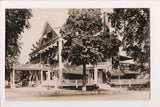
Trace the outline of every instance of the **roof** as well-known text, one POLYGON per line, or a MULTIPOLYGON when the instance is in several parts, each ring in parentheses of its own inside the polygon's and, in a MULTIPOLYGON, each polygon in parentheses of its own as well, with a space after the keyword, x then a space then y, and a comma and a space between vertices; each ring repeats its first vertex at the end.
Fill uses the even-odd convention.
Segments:
POLYGON ((51 22, 47 21, 46 21, 44 25, 44 28, 43 28, 40 40, 39 47, 41 44, 43 39, 43 35, 44 37, 46 33, 47 34, 50 30, 51 31, 53 32, 52 36, 54 37, 52 38, 58 37, 56 36, 60 37, 60 27, 55 27, 53 23, 54 22, 49 21, 51 22))
POLYGON ((141 74, 137 71, 125 70, 121 71, 125 74, 141 74))
POLYGON ((81 74, 82 76, 83 72, 83 67, 81 66, 65 66, 63 69, 63 73, 67 73, 76 74, 81 74))
POLYGON ((122 63, 126 64, 124 63, 129 64, 135 64, 135 60, 134 62, 133 59, 129 59, 127 60, 120 61, 120 63, 124 64, 122 63))
POLYGON ((47 47, 48 50, 47 46, 51 47, 55 44, 53 43, 57 43, 55 42, 58 41, 59 37, 61 36, 60 33, 60 27, 55 27, 53 24, 53 22, 46 21, 44 25, 44 28, 43 28, 40 40, 38 48, 29 54, 30 56, 34 55, 41 50, 44 51, 45 51, 47 47), (46 44, 42 46, 42 42, 45 36, 48 32, 49 32, 52 31, 52 38, 50 38, 50 40, 46 43, 44 43, 46 44))
POLYGON ((47 64, 19 64, 21 65, 17 65, 13 66, 13 69, 16 70, 50 70, 50 66, 47 64))
POLYGON ((123 73, 122 72, 118 70, 115 70, 110 72, 112 76, 123 76, 125 74, 123 73))
MULTIPOLYGON (((80 66, 66 65, 64 65, 64 68, 62 70, 63 73, 78 74, 82 75, 83 73, 83 68, 84 67, 80 66)), ((54 72, 58 72, 59 69, 57 68, 58 69, 53 69, 54 72)), ((86 68, 86 71, 90 70, 86 68)), ((87 73, 88 73, 88 72, 87 71, 87 73)))
POLYGON ((130 60, 133 59, 125 56, 121 56, 120 54, 120 61, 130 60))
POLYGON ((58 41, 59 37, 55 37, 57 38, 54 38, 47 43, 43 46, 39 48, 38 48, 29 54, 29 56, 36 55, 34 56, 38 55, 38 51, 40 53, 44 52, 50 48, 53 48, 51 47, 56 46, 56 41, 58 41))

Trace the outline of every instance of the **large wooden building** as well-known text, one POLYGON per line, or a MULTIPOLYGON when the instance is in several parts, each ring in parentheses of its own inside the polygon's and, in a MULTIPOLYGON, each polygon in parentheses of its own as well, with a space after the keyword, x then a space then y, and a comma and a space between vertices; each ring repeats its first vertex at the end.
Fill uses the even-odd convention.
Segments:
MULTIPOLYGON (((67 60, 63 60, 61 53, 62 53, 63 44, 65 43, 60 32, 60 28, 56 28, 51 24, 53 23, 46 22, 43 29, 41 37, 33 46, 32 51, 29 55, 30 59, 29 64, 17 65, 13 67, 13 71, 11 74, 11 87, 13 88, 17 86, 14 84, 19 82, 15 80, 15 73, 18 71, 24 72, 19 76, 23 79, 19 80, 22 82, 20 86, 36 86, 41 85, 53 87, 63 87, 61 88, 73 87, 79 89, 82 87, 82 76, 83 70, 82 66, 74 66, 70 65, 67 60), (25 81, 29 81, 26 84, 25 81)), ((106 88, 107 86, 107 81, 111 82, 113 84, 121 83, 117 80, 124 79, 129 79, 133 78, 135 79, 138 74, 137 70, 131 70, 128 68, 130 64, 122 62, 125 60, 131 60, 121 56, 119 56, 122 60, 117 61, 120 63, 117 69, 113 69, 112 65, 113 61, 113 58, 111 58, 105 62, 100 63, 95 66, 91 65, 87 65, 87 87, 98 88, 106 88)), ((127 83, 128 85, 128 80, 127 83)))
MULTIPOLYGON (((51 23, 46 22, 40 39, 39 39, 33 47, 32 52, 29 54, 30 60, 29 64, 19 65, 14 66, 13 68, 13 72, 11 73, 12 81, 12 87, 15 87, 15 79, 14 79, 16 71, 20 71, 29 72, 27 76, 25 76, 25 80, 26 80, 30 81, 28 85, 39 84, 49 84, 54 87, 55 83, 56 82, 58 86, 65 87, 82 87, 82 73, 83 71, 82 66, 71 66, 67 61, 62 59, 61 53, 64 41, 60 33, 60 29, 58 28, 54 28, 51 23)), ((106 83, 106 75, 105 73, 107 69, 111 69, 111 64, 112 60, 102 64, 98 64, 97 66, 87 65, 87 86, 95 87, 99 87, 106 83)))

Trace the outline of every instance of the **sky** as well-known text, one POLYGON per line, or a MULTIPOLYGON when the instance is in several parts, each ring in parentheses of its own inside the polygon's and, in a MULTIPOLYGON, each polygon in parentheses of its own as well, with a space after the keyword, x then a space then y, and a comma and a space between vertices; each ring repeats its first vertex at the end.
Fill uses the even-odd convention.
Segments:
MULTIPOLYGON (((21 42, 23 43, 22 45, 20 59, 19 57, 20 64, 25 64, 28 60, 29 62, 29 53, 31 53, 32 44, 34 44, 40 39, 45 22, 48 21, 54 25, 55 27, 55 28, 63 25, 65 22, 68 16, 67 14, 68 10, 68 9, 63 8, 55 9, 57 8, 49 9, 44 9, 40 8, 38 9, 32 9, 32 12, 33 16, 29 21, 31 26, 30 29, 25 29, 23 33, 21 35, 22 37, 21 42)), ((106 9, 101 9, 103 13, 104 11, 107 12, 112 12, 113 9, 108 8, 106 9)))

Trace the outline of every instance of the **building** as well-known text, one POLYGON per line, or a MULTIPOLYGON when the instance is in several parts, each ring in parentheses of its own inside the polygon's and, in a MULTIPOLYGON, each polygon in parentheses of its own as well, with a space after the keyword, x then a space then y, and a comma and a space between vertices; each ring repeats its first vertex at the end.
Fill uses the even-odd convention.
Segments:
MULTIPOLYGON (((24 79, 28 81, 28 85, 32 86, 35 85, 43 84, 47 84, 47 83, 54 87, 55 87, 55 82, 57 86, 64 87, 82 87, 82 76, 83 70, 82 66, 72 66, 66 61, 62 59, 61 53, 64 41, 60 34, 60 29, 58 28, 54 29, 54 28, 51 23, 47 22, 46 22, 43 29, 41 37, 36 43, 33 47, 32 52, 29 54, 30 58, 30 62, 27 64, 21 65, 17 65, 13 67, 13 72, 11 73, 12 87, 15 87, 15 72, 20 71, 27 73, 24 79)), ((97 66, 87 65, 87 87, 99 87, 106 83, 106 73, 105 75, 106 69, 112 69, 107 66, 111 66, 111 61, 107 62, 109 63, 98 64, 97 66)))
MULTIPOLYGON (((82 85, 82 81, 83 75, 82 77, 83 70, 82 66, 72 66, 65 60, 63 60, 61 54, 63 45, 65 42, 62 37, 60 32, 60 28, 56 28, 51 24, 53 23, 46 22, 43 29, 41 37, 33 46, 32 51, 29 55, 31 61, 27 64, 21 65, 17 65, 13 67, 13 72, 11 72, 11 88, 15 88, 19 82, 15 80, 15 76, 17 71, 20 72, 20 71, 24 73, 18 75, 24 79, 20 79, 21 85, 22 86, 36 86, 40 85, 53 87, 56 88, 58 87, 65 88, 81 89, 82 85)), ((131 79, 136 79, 137 75, 139 75, 140 74, 136 70, 132 70, 128 67, 130 66, 134 66, 136 64, 131 64, 127 61, 131 60, 131 59, 118 54, 113 57, 106 60, 108 61, 100 63, 99 63, 95 66, 91 65, 87 65, 87 87, 92 89, 95 88, 106 88, 108 85, 108 83, 116 85, 131 85, 131 79), (119 66, 113 69, 113 64, 117 62, 119 66)), ((116 52, 120 51, 118 47, 116 52)), ((104 31, 109 29, 106 29, 104 26, 104 31)))

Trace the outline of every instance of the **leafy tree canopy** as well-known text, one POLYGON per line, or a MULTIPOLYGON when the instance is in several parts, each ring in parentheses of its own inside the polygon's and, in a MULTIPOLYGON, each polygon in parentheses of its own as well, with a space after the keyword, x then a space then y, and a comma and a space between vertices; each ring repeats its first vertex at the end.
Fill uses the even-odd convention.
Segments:
POLYGON ((23 44, 20 41, 21 38, 20 34, 25 31, 24 30, 26 27, 26 29, 30 28, 29 20, 32 16, 31 10, 29 9, 6 9, 5 12, 5 24, 6 28, 5 37, 6 35, 5 44, 6 42, 5 47, 5 62, 6 70, 8 70, 12 68, 13 64, 18 62, 18 57, 20 53, 21 44, 23 44))
POLYGON ((102 25, 101 10, 99 9, 70 9, 68 13, 69 16, 62 30, 62 34, 65 40, 67 40, 67 41, 64 45, 62 55, 63 53, 63 58, 66 59, 73 64, 78 65, 87 64, 92 63, 90 64, 95 64, 103 59, 103 56, 99 49, 101 45, 100 39, 95 35, 98 33, 102 30, 102 25))
POLYGON ((123 50, 125 50, 128 56, 131 56, 134 60, 138 62, 143 63, 147 62, 148 64, 150 57, 149 59, 150 54, 149 43, 145 43, 149 40, 150 30, 150 12, 148 8, 143 8, 129 9, 124 8, 120 9, 113 9, 113 13, 107 14, 109 15, 109 19, 111 23, 112 27, 116 28, 114 34, 120 35, 123 39, 122 40, 123 50))

